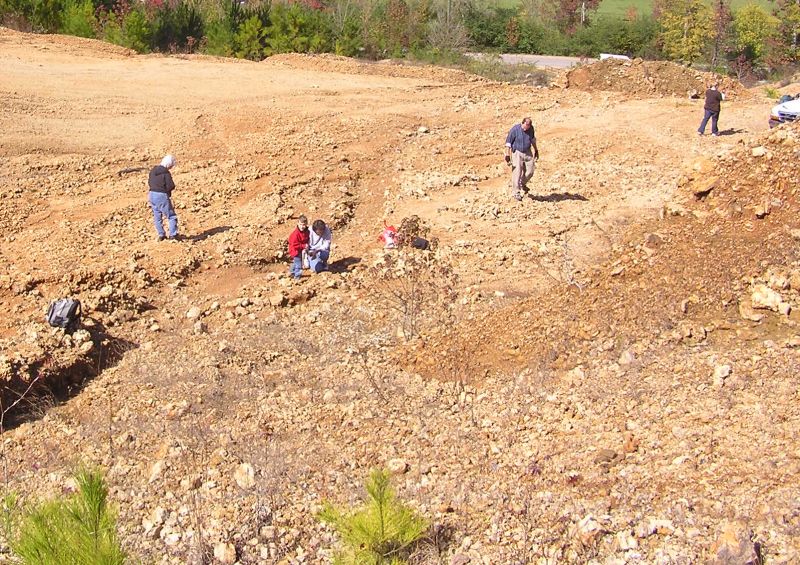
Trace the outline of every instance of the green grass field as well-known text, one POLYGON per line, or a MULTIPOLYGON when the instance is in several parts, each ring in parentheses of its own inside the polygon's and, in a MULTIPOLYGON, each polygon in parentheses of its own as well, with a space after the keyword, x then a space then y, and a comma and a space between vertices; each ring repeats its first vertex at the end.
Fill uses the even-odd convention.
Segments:
MULTIPOLYGON (((653 0, 602 0, 597 15, 604 15, 621 17, 625 16, 630 7, 635 7, 639 14, 652 14, 653 0)), ((734 10, 749 3, 756 3, 770 10, 774 7, 775 2, 770 0, 732 0, 731 5, 734 10)), ((510 1, 509 5, 513 5, 510 1)))
MULTIPOLYGON (((602 0, 596 15, 602 16, 623 17, 627 14, 630 7, 635 7, 639 14, 652 14, 653 0, 602 0)), ((731 0, 733 10, 750 3, 755 3, 761 5, 770 10, 775 6, 775 0, 731 0)), ((512 7, 520 4, 520 0, 494 0, 499 7, 512 7)))

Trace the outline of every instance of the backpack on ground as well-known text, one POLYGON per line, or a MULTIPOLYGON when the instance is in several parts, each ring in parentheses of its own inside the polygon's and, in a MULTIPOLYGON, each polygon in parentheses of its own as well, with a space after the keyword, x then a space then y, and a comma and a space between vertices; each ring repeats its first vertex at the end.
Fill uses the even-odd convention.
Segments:
POLYGON ((75 329, 80 322, 82 311, 81 303, 76 299, 66 298, 62 298, 51 303, 48 309, 46 320, 51 326, 63 328, 70 331, 75 329))

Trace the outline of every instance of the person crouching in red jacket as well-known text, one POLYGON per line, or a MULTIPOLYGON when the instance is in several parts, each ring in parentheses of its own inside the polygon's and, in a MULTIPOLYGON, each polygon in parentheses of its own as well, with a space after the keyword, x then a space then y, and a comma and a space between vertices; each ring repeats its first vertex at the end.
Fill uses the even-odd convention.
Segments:
POLYGON ((289 254, 292 259, 292 264, 290 268, 290 275, 296 280, 301 278, 303 265, 303 253, 308 249, 309 241, 308 221, 305 215, 299 216, 297 226, 290 235, 288 239, 288 244, 289 254))

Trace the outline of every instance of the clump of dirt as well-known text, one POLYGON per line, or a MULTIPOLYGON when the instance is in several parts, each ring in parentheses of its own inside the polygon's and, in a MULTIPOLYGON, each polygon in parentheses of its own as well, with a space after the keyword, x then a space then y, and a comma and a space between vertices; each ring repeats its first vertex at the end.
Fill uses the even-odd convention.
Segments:
POLYGON ((684 193, 684 198, 689 200, 693 197, 708 206, 725 209, 725 215, 749 224, 748 232, 765 224, 754 221, 764 219, 773 212, 795 210, 797 189, 794 180, 800 172, 800 161, 796 158, 800 144, 800 130, 797 123, 775 129, 743 146, 712 159, 702 159, 694 163, 678 182, 684 193))
POLYGON ((709 84, 718 81, 720 90, 730 97, 741 96, 746 90, 738 80, 727 77, 722 77, 666 61, 646 61, 639 59, 628 61, 613 59, 609 59, 574 68, 566 73, 565 87, 590 91, 600 90, 620 92, 635 96, 697 96, 702 94, 709 84))

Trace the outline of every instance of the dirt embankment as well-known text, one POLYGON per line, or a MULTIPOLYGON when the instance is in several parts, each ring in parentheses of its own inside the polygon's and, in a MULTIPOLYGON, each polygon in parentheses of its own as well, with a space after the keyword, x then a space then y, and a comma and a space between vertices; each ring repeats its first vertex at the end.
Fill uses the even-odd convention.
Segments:
POLYGON ((719 83, 719 89, 732 99, 747 92, 739 82, 731 78, 700 71, 666 61, 646 61, 639 59, 628 61, 613 59, 607 59, 572 69, 566 73, 564 87, 583 90, 618 92, 627 96, 643 97, 666 96, 685 96, 692 97, 701 96, 708 86, 714 83, 719 83))

